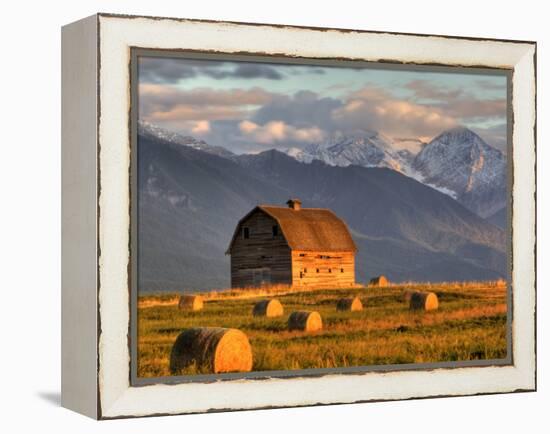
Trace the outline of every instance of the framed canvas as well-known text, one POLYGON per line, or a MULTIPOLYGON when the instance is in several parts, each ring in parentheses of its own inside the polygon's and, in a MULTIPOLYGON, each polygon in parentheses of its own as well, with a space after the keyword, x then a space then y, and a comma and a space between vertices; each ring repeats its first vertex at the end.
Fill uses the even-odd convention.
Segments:
POLYGON ((535 286, 536 44, 532 42, 99 14, 65 26, 62 32, 62 405, 97 419, 530 391, 536 390, 535 286))

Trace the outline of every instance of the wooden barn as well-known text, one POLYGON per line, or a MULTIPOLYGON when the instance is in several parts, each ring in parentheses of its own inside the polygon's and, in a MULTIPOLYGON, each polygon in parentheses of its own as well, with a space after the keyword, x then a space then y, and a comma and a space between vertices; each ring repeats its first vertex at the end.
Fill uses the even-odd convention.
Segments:
POLYGON ((288 285, 294 288, 327 288, 355 286, 355 254, 357 250, 346 224, 329 209, 317 208, 302 208, 300 200, 292 199, 287 202, 288 207, 281 206, 259 205, 246 214, 238 223, 226 253, 231 256, 231 287, 255 287, 265 285, 288 285))

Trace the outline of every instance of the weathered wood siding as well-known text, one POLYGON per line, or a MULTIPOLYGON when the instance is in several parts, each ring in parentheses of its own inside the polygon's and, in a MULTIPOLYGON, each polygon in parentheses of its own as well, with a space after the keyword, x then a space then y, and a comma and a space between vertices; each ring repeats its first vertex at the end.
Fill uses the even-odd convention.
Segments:
POLYGON ((237 228, 237 235, 231 249, 231 287, 244 287, 274 284, 291 284, 291 251, 276 220, 261 211, 257 211, 253 214, 237 228), (242 232, 244 227, 248 228, 249 238, 245 239, 242 232), (273 236, 273 226, 278 226, 278 236, 273 236))
POLYGON ((349 287, 355 285, 355 256, 354 252, 332 252, 328 251, 320 252, 292 251, 292 286, 297 288, 301 287, 306 288, 324 288, 349 287))

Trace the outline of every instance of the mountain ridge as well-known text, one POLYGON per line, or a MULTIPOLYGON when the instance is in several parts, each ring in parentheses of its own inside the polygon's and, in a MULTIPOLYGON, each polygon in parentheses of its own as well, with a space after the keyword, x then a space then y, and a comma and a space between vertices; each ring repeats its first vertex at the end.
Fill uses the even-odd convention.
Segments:
MULTIPOLYGON (((302 150, 290 149, 285 152, 299 161, 309 163, 315 160, 319 160, 331 165, 338 166, 359 165, 365 167, 388 167, 415 179, 452 197, 484 219, 506 205, 506 157, 498 150, 490 146, 474 132, 464 127, 456 127, 443 132, 427 143, 421 143, 420 150, 416 154, 405 148, 396 150, 392 148, 391 139, 371 132, 364 137, 358 136, 351 138, 344 135, 342 139, 325 144, 310 144, 302 150)), ((412 139, 396 139, 397 143, 410 142, 412 139)))
MULTIPOLYGON (((405 138, 391 139, 375 131, 364 131, 346 135, 340 134, 333 136, 324 143, 311 143, 302 148, 291 147, 283 151, 297 161, 310 164, 318 159, 332 166, 341 166, 358 165, 364 167, 386 167, 397 171, 456 199, 463 205, 483 218, 487 218, 507 205, 506 157, 501 152, 489 145, 474 132, 464 127, 456 127, 443 132, 427 143, 415 139, 405 138), (394 149, 394 144, 414 142, 421 148, 416 154, 406 148, 394 149)), ((241 157, 221 146, 213 146, 202 140, 172 132, 146 122, 139 122, 138 131, 142 136, 157 137, 175 144, 186 146, 235 161, 241 157)))
POLYGON ((490 146, 474 132, 464 127, 457 127, 442 133, 429 142, 416 156, 412 163, 412 167, 422 175, 424 182, 439 188, 447 189, 454 192, 458 201, 485 219, 506 205, 506 193, 507 189, 506 176, 506 159, 500 151, 490 146))

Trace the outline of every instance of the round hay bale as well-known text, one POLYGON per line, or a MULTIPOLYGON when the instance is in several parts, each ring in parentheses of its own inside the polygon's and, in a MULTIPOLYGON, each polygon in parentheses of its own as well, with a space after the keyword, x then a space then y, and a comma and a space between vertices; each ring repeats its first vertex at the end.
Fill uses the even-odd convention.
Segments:
POLYGON ((282 304, 276 299, 265 299, 267 300, 262 300, 258 302, 254 305, 253 312, 253 316, 277 317, 283 315, 284 311, 282 304))
POLYGON ((410 303, 411 298, 413 293, 416 292, 413 290, 407 289, 403 291, 403 299, 406 303, 410 303))
POLYGON ((337 305, 336 307, 338 311, 360 311, 364 308, 363 307, 361 300, 357 297, 353 298, 343 298, 338 300, 337 305))
POLYGON ((410 302, 410 309, 415 310, 424 310, 428 311, 430 310, 434 310, 438 308, 438 298, 436 294, 432 292, 415 292, 411 295, 410 302))
POLYGON ((218 373, 231 372, 249 372, 252 368, 252 350, 247 336, 241 331, 237 329, 214 327, 200 327, 184 330, 177 338, 172 348, 170 359, 170 369, 172 373, 176 373, 180 370, 194 364, 202 372, 218 373))
POLYGON ((290 314, 288 321, 288 326, 289 330, 298 330, 312 332, 317 331, 322 329, 322 321, 321 317, 319 313, 315 311, 295 311, 290 314))
POLYGON ((389 280, 383 275, 379 276, 378 276, 371 279, 369 283, 369 286, 380 287, 387 287, 389 283, 389 280))
POLYGON ((180 310, 188 310, 197 311, 202 310, 204 305, 203 298, 198 295, 180 295, 178 306, 180 310))

